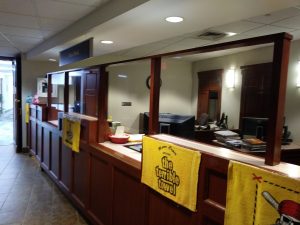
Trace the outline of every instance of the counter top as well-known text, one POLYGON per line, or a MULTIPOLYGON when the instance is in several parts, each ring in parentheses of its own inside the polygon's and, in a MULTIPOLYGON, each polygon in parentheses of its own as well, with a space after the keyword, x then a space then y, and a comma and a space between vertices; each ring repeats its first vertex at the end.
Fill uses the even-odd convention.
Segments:
MULTIPOLYGON (((155 138, 162 141, 165 141, 179 145, 205 153, 219 157, 229 160, 233 160, 241 162, 283 174, 290 177, 300 179, 300 166, 292 164, 282 162, 275 166, 269 166, 264 164, 264 158, 259 157, 241 153, 236 151, 221 147, 218 147, 197 142, 188 140, 182 138, 161 134, 156 135, 151 135, 151 137, 155 138)), ((115 144, 108 141, 107 142, 99 143, 98 145, 102 150, 104 146, 105 152, 123 161, 132 165, 137 168, 141 168, 141 164, 142 154, 139 152, 130 149, 124 146, 124 144, 115 144)), ((132 142, 127 144, 133 144, 132 142)))
POLYGON ((69 116, 67 115, 74 117, 79 118, 77 119, 82 119, 90 121, 96 121, 99 119, 95 117, 94 117, 81 114, 72 112, 67 112, 69 113, 65 113, 62 115, 66 115, 69 116))
POLYGON ((141 165, 142 155, 141 153, 133 150, 126 147, 124 146, 127 145, 133 144, 135 143, 119 144, 115 144, 109 141, 105 141, 107 142, 100 143, 96 146, 94 147, 100 147, 101 150, 108 154, 121 160, 122 161, 127 163, 139 169, 141 169, 141 165))
POLYGON ((253 156, 246 154, 240 153, 236 151, 221 147, 212 146, 180 138, 162 134, 157 135, 152 135, 152 137, 162 141, 166 141, 200 151, 206 153, 227 159, 228 160, 233 160, 245 163, 262 168, 275 171, 293 178, 297 178, 300 179, 300 166, 283 162, 275 166, 269 166, 264 164, 264 159, 259 157, 253 156))

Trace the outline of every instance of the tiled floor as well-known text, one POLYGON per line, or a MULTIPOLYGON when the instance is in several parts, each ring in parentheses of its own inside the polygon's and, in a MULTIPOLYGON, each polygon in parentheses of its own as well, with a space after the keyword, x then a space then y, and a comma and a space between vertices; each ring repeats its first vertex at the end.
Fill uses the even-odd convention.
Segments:
POLYGON ((23 225, 80 225, 87 224, 74 208, 62 194, 51 180, 41 170, 36 160, 32 157, 26 154, 18 154, 14 152, 14 145, 9 145, 7 146, 0 146, 0 224, 23 225))

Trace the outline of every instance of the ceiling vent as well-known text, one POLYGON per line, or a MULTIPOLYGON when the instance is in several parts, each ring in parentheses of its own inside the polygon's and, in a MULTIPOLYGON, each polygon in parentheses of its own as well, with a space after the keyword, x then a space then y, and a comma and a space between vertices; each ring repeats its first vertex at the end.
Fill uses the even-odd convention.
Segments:
POLYGON ((196 36, 197 39, 206 40, 212 41, 216 41, 221 39, 227 36, 227 34, 225 33, 213 31, 207 31, 203 33, 196 36))

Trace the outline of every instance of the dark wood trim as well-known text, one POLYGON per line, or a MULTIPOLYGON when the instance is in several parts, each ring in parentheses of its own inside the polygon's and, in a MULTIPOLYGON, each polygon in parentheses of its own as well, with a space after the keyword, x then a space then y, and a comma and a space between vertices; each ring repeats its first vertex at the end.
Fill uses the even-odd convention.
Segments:
POLYGON ((64 112, 69 112, 69 72, 65 72, 64 75, 65 79, 64 77, 65 82, 64 89, 64 112))
POLYGON ((50 108, 52 104, 52 74, 48 74, 47 77, 48 86, 47 93, 47 106, 50 108))
POLYGON ((243 47, 258 45, 272 43, 274 43, 276 40, 286 38, 291 40, 292 38, 291 34, 285 33, 276 33, 278 34, 274 34, 245 39, 234 41, 217 44, 199 47, 182 50, 171 52, 155 55, 148 56, 146 57, 142 57, 126 60, 116 61, 104 64, 109 65, 122 63, 131 62, 139 60, 143 60, 151 58, 161 57, 180 56, 186 55, 203 53, 216 51, 229 49, 243 47))
POLYGON ((151 58, 151 71, 150 78, 151 76, 150 95, 150 99, 149 120, 149 134, 154 134, 158 133, 159 129, 159 123, 158 119, 159 115, 159 108, 160 88, 160 83, 161 77, 160 79, 161 73, 161 59, 162 58, 159 57, 155 58, 151 58))
POLYGON ((271 93, 273 93, 273 98, 270 102, 270 111, 272 112, 270 115, 270 123, 268 123, 268 134, 267 140, 268 140, 265 159, 265 164, 270 165, 276 165, 280 163, 281 153, 281 142, 283 125, 283 121, 285 106, 286 89, 287 81, 288 69, 289 55, 291 36, 286 36, 283 38, 279 38, 275 40, 274 46, 273 61, 272 74, 271 93))
POLYGON ((14 115, 14 135, 15 135, 14 139, 16 148, 16 152, 22 152, 22 147, 23 143, 22 136, 22 61, 20 53, 19 56, 18 54, 13 62, 15 64, 14 83, 15 92, 14 95, 14 115))
POLYGON ((109 126, 107 121, 108 101, 108 81, 109 83, 108 73, 106 70, 106 66, 102 65, 99 69, 98 90, 98 139, 97 137, 98 142, 103 142, 107 140, 108 140, 108 136, 110 132, 109 126))

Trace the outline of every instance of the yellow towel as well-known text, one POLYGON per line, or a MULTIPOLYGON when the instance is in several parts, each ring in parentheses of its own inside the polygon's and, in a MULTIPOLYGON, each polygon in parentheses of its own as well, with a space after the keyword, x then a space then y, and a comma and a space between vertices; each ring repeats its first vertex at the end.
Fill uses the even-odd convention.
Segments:
POLYGON ((68 118, 63 118, 62 137, 63 142, 66 146, 70 147, 73 151, 78 152, 79 152, 80 133, 80 121, 72 120, 68 118))
POLYGON ((293 179, 288 177, 252 166, 236 162, 230 162, 228 170, 228 176, 227 197, 225 217, 225 225, 251 225, 292 224, 287 222, 291 221, 300 223, 300 180, 293 179))
POLYGON ((143 139, 142 175, 141 182, 147 185, 166 197, 187 208, 192 211, 196 211, 197 193, 198 175, 201 155, 200 157, 200 152, 191 150, 166 142, 157 140, 153 138, 144 136, 143 139))
POLYGON ((30 104, 29 103, 25 103, 25 123, 29 123, 29 119, 30 117, 29 112, 29 108, 30 104))

